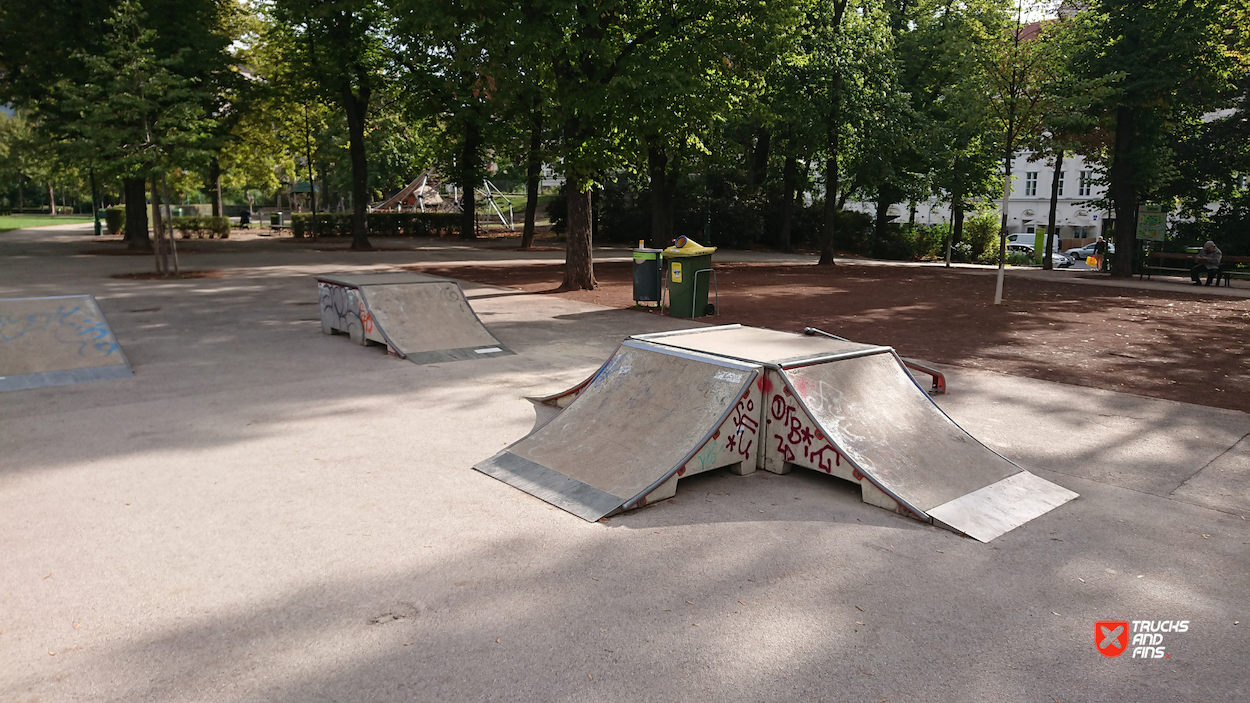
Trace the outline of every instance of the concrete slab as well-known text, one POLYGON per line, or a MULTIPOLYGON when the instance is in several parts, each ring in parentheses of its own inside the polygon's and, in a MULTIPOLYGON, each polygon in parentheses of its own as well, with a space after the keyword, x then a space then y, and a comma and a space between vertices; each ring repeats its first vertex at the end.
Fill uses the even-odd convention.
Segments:
MULTIPOLYGON (((735 476, 719 470, 684 479, 672 499, 591 525, 467 467, 529 433, 536 415, 524 396, 555 392, 588 377, 629 334, 692 324, 490 288, 465 286, 475 311, 517 355, 468 364, 415 365, 381 354, 343 354, 341 340, 322 336, 307 277, 325 270, 371 271, 426 260, 427 252, 186 254, 183 267, 221 270, 222 278, 167 282, 110 279, 152 266, 144 257, 76 257, 85 239, 47 242, 27 231, 31 244, 9 248, 0 234, 0 297, 54 295, 70 284, 97 297, 136 370, 132 380, 13 391, 0 406, 0 700, 112 701, 233 700, 313 701, 558 700, 597 701, 995 700, 1124 701, 1241 700, 1250 697, 1247 679, 1250 520, 1170 494, 1240 441, 1250 423, 1245 414, 947 367, 950 391, 936 400, 955 421, 1015 462, 1083 497, 984 546, 860 502, 857 486, 813 472, 735 476), (1095 651, 1093 623, 1105 619, 1189 619, 1189 632, 1167 640, 1168 660, 1106 659, 1095 651)), ((439 257, 469 256, 449 246, 439 257)))

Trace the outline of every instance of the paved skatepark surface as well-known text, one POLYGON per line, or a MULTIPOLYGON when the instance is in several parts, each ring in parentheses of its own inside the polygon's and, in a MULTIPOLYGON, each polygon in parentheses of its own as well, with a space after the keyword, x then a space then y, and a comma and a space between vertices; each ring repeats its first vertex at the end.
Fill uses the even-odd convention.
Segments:
MULTIPOLYGON (((0 701, 426 701, 447 700, 670 701, 1194 701, 1247 699, 1250 656, 1250 418, 1243 413, 948 367, 949 392, 934 399, 963 428, 1011 461, 1082 496, 984 545, 863 503, 852 484, 810 471, 738 476, 721 469, 681 481, 676 498, 591 524, 470 468, 526 435, 551 412, 524 399, 569 388, 594 372, 628 335, 695 326, 691 323, 469 284, 465 293, 482 322, 516 354, 469 363, 413 364, 321 334, 314 275, 327 271, 371 272, 427 259, 426 252, 226 252, 183 255, 183 268, 222 270, 221 278, 169 281, 117 280, 111 274, 149 270, 151 258, 77 256, 87 229, 0 233, 0 298, 93 294, 135 371, 130 379, 6 392, 0 401, 0 701), (1168 659, 1105 658, 1095 649, 1096 620, 1189 620, 1188 633, 1167 636, 1168 659)), ((438 257, 471 259, 474 251, 451 245, 438 257)))

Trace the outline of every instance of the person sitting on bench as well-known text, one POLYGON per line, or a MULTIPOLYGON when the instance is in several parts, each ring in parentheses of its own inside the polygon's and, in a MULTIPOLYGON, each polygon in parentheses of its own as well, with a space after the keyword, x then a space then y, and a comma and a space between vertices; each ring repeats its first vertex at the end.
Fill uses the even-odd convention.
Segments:
POLYGON ((1204 270, 1207 276, 1205 285, 1210 286, 1213 280, 1215 280, 1219 272, 1222 253, 1213 241, 1209 240, 1204 243, 1203 249, 1196 256, 1197 264, 1190 269, 1193 285, 1202 285, 1200 275, 1204 270))

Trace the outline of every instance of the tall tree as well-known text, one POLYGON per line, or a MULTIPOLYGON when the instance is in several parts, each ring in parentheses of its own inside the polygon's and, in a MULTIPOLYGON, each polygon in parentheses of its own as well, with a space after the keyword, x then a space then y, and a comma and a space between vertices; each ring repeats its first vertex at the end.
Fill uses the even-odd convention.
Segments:
POLYGON ((1084 77, 1118 76, 1113 89, 1094 105, 1103 147, 1098 161, 1106 171, 1115 217, 1115 253, 1111 276, 1130 278, 1136 246, 1136 217, 1140 202, 1165 200, 1186 188, 1174 163, 1178 149, 1202 134, 1203 115, 1232 104, 1237 63, 1230 37, 1236 31, 1225 25, 1234 17, 1237 3, 1220 0, 1153 0, 1146 2, 1103 0, 1077 16, 1086 35, 1081 49, 1074 57, 1075 71, 1084 77))
POLYGON ((353 214, 352 221, 352 249, 368 249, 367 213, 369 202, 369 185, 366 134, 372 100, 385 89, 388 73, 393 64, 388 32, 391 16, 379 0, 274 0, 272 11, 279 24, 291 32, 294 49, 302 54, 298 66, 327 100, 338 105, 345 116, 348 127, 353 214))

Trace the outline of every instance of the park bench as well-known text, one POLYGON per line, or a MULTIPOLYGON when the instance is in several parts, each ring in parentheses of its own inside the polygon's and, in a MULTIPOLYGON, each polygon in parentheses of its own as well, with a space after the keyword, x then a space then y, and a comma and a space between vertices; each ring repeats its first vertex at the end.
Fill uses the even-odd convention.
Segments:
MULTIPOLYGON (((1139 279, 1143 278, 1149 279, 1154 273, 1165 275, 1169 273, 1188 276, 1195 261, 1195 255, 1190 253, 1150 251, 1139 275, 1139 279)), ((1221 282, 1226 286, 1230 286, 1232 278, 1250 279, 1250 271, 1241 270, 1230 268, 1231 265, 1242 264, 1250 264, 1250 257, 1244 256, 1223 256, 1221 262, 1221 268, 1216 278, 1217 287, 1221 282)))

